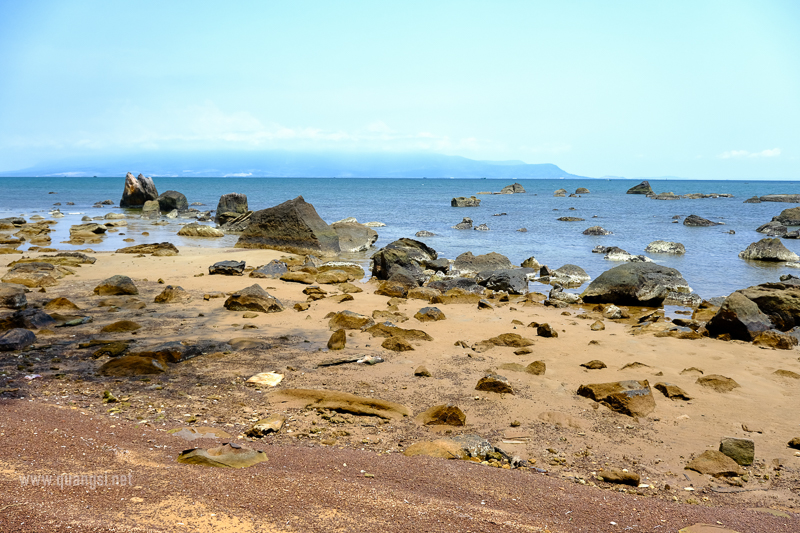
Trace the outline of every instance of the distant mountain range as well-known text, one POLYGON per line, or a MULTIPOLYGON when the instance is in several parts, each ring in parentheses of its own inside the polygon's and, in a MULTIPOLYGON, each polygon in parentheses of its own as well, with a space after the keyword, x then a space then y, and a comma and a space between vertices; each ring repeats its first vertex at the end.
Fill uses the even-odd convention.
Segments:
POLYGON ((588 179, 583 176, 573 175, 552 164, 527 164, 519 160, 501 161, 480 161, 458 156, 424 153, 311 153, 283 151, 248 152, 159 152, 122 156, 95 158, 84 157, 45 163, 25 169, 0 172, 0 176, 33 177, 50 176, 82 177, 123 175, 128 172, 154 177, 165 176, 194 177, 344 177, 405 178, 501 178, 588 179))

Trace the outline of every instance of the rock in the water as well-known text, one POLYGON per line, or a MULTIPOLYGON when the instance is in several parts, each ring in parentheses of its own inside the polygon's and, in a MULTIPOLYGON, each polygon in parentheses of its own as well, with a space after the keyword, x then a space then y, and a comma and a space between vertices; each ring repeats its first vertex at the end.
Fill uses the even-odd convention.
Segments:
POLYGON ((417 312, 413 317, 422 322, 437 321, 446 319, 445 315, 441 310, 436 307, 424 307, 417 312))
POLYGON ((337 222, 331 225, 339 239, 339 247, 341 252, 346 253, 353 253, 367 251, 378 240, 378 233, 373 229, 362 224, 356 223, 351 223, 337 222))
POLYGON ((225 235, 223 231, 210 226, 197 223, 192 223, 184 226, 178 231, 177 235, 182 236, 215 238, 222 237, 225 235))
POLYGON ((102 296, 127 295, 138 295, 138 290, 133 281, 128 276, 120 275, 116 275, 105 280, 95 287, 93 291, 96 294, 102 296))
POLYGON ((461 222, 451 227, 454 229, 463 230, 468 230, 473 229, 473 221, 472 219, 468 217, 464 217, 461 222))
POLYGON ((680 243, 660 240, 652 241, 645 249, 645 252, 651 253, 674 254, 685 254, 685 249, 684 245, 680 243))
POLYGON ((642 181, 641 183, 627 190, 626 194, 654 194, 654 192, 648 181, 642 181))
POLYGON ((285 389, 272 393, 269 398, 272 405, 282 403, 289 407, 324 409, 346 412, 357 415, 370 416, 376 416, 386 419, 402 418, 410 415, 410 411, 407 407, 397 403, 378 399, 358 396, 340 391, 307 389, 285 389))
POLYGON ((225 443, 220 446, 206 450, 197 448, 183 451, 178 455, 177 462, 185 464, 195 464, 203 466, 229 468, 245 468, 268 460, 264 451, 258 451, 233 443, 225 443))
POLYGON ((24 309, 27 305, 27 299, 24 286, 18 284, 8 283, 0 283, 0 307, 3 307, 13 309, 24 309))
POLYGON ((162 362, 155 358, 132 355, 128 355, 111 359, 104 364, 98 369, 98 373, 105 376, 124 377, 130 377, 142 375, 159 374, 167 371, 167 366, 162 362))
POLYGON ((289 270, 287 266, 284 262, 274 259, 270 263, 261 266, 250 272, 249 276, 256 278, 267 278, 278 279, 289 270))
POLYGON ((556 197, 565 197, 567 193, 568 192, 564 189, 562 188, 555 191, 553 196, 556 197))
POLYGON ((581 195, 586 194, 590 194, 590 190, 588 188, 582 187, 578 187, 575 192, 575 194, 581 195))
POLYGON ((785 236, 788 232, 788 228, 784 225, 779 222, 773 220, 771 222, 764 224, 756 229, 757 232, 765 234, 771 236, 785 236))
POLYGON ((475 390, 499 393, 511 394, 515 394, 514 390, 507 378, 499 375, 490 373, 481 378, 476 385, 475 390))
POLYGON ((268 313, 280 312, 285 309, 278 299, 272 296, 257 283, 251 286, 238 291, 226 299, 224 306, 226 309, 234 311, 252 311, 268 313))
POLYGON ((473 229, 479 231, 489 231, 489 227, 484 223, 474 227, 473 229))
POLYGON ((191 295, 180 286, 167 285, 161 293, 155 297, 154 302, 157 303, 176 303, 187 302, 192 299, 191 295))
POLYGON ((341 329, 360 329, 371 326, 375 324, 374 320, 370 317, 346 310, 337 313, 331 317, 328 323, 329 329, 333 331, 341 329))
POLYGON ((495 291, 501 291, 517 295, 526 294, 528 290, 527 274, 522 269, 501 269, 485 272, 480 272, 477 283, 489 289, 495 291))
POLYGON ((687 226, 700 227, 704 227, 720 225, 720 223, 714 222, 710 220, 692 214, 686 217, 683 222, 683 225, 687 226))
POLYGON ((30 330, 22 328, 14 328, 5 332, 0 335, 0 351, 14 351, 21 350, 33 344, 36 340, 35 334, 30 330))
POLYGON ((585 303, 611 303, 655 307, 660 306, 670 292, 689 293, 690 289, 687 283, 676 269, 666 267, 653 263, 641 263, 637 262, 620 265, 603 273, 594 280, 580 296, 585 303))
POLYGON ((723 393, 729 392, 741 386, 734 380, 721 375, 713 374, 698 377, 696 382, 701 385, 723 393))
POLYGON ((531 256, 523 261, 521 265, 522 268, 530 268, 538 271, 542 265, 536 260, 534 256, 531 256))
POLYGON ((416 418, 418 422, 424 425, 438 425, 461 426, 465 426, 466 417, 465 413, 457 406, 453 404, 443 404, 434 406, 419 414, 416 418))
POLYGON ((593 360, 582 364, 579 366, 592 370, 604 369, 608 367, 605 363, 599 360, 593 360))
POLYGON ((766 238, 751 244, 743 251, 738 254, 740 258, 748 260, 754 260, 780 262, 785 261, 796 261, 800 260, 800 256, 787 249, 778 238, 766 238))
POLYGON ((577 391, 578 395, 586 397, 605 405, 614 411, 634 417, 641 417, 646 416, 655 410, 656 405, 648 381, 629 380, 617 382, 581 385, 577 391))
POLYGON ((758 305, 740 292, 736 291, 727 297, 715 315, 707 322, 706 327, 712 337, 718 337, 727 333, 733 339, 752 341, 761 333, 770 330, 773 326, 769 317, 759 309, 758 305))
POLYGON ((617 484, 623 484, 631 486, 638 487, 640 482, 640 477, 637 473, 628 472, 618 469, 607 469, 609 470, 604 470, 598 473, 598 479, 601 479, 606 482, 617 484))
POLYGON ((169 190, 159 195, 156 199, 159 204, 160 211, 166 213, 177 210, 179 212, 187 211, 189 206, 185 195, 177 191, 169 190))
POLYGON ((168 242, 161 242, 163 243, 143 244, 117 249, 115 253, 142 254, 150 254, 154 256, 173 256, 178 254, 179 250, 172 244, 168 242))
POLYGON ((504 270, 509 270, 514 268, 512 263, 506 256, 493 252, 476 256, 469 252, 465 252, 456 258, 450 269, 450 273, 463 276, 466 275, 475 275, 481 272, 504 270))
POLYGON ((328 341, 327 346, 329 350, 341 350, 345 348, 346 344, 346 330, 342 328, 335 331, 331 336, 328 341))
POLYGON ((572 222, 582 221, 586 220, 584 218, 567 216, 563 216, 556 219, 557 221, 572 222))
POLYGON ((468 197, 454 197, 451 201, 451 207, 479 207, 481 202, 482 201, 474 196, 468 197))
POLYGON ((682 389, 678 386, 670 383, 663 382, 659 382, 654 385, 654 389, 655 388, 668 398, 675 400, 676 399, 687 401, 691 400, 691 397, 682 389))
POLYGON ((590 227, 583 231, 583 235, 598 236, 611 235, 612 232, 603 228, 599 226, 590 227))
POLYGON ((426 237, 431 237, 436 236, 436 234, 425 230, 420 230, 414 235, 419 238, 426 237))
POLYGON ((714 476, 721 476, 728 477, 742 474, 743 472, 739 465, 731 458, 719 451, 713 450, 707 450, 688 463, 685 468, 696 471, 702 474, 706 474, 714 476))
POLYGON ((273 414, 266 418, 258 420, 246 433, 247 436, 255 438, 261 438, 272 433, 277 433, 281 430, 286 419, 283 415, 277 414, 273 414))
POLYGON ((229 193, 221 196, 216 207, 214 222, 222 226, 234 219, 249 212, 246 194, 234 193, 229 193))
POLYGON ((246 265, 245 261, 226 260, 215 263, 208 268, 209 275, 230 275, 243 276, 246 265))
POLYGON ((730 437, 726 437, 720 441, 719 451, 732 459, 738 464, 744 466, 752 465, 755 457, 755 445, 754 440, 730 437))
POLYGON ((521 184, 515 182, 514 184, 505 186, 501 189, 500 194, 507 194, 524 193, 526 192, 524 188, 521 184))
POLYGON ((241 248, 273 249, 291 253, 331 255, 340 252, 339 238, 335 230, 321 219, 312 205, 306 202, 301 195, 277 206, 254 212, 247 228, 240 236, 235 246, 241 248))
POLYGON ((124 189, 120 203, 120 207, 141 207, 145 202, 154 200, 158 197, 158 193, 154 184, 151 178, 145 177, 140 173, 138 177, 134 177, 130 172, 126 174, 124 189))

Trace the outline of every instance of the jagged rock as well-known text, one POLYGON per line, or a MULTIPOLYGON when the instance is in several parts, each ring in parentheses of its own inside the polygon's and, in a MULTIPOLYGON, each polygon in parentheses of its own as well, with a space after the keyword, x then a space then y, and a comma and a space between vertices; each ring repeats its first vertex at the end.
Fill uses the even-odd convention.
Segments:
POLYGON ((643 417, 651 413, 655 408, 655 402, 648 381, 629 380, 616 382, 595 384, 581 385, 577 391, 578 395, 586 397, 603 404, 615 411, 634 417, 643 417))
POLYGON ((466 415, 459 407, 453 404, 443 404, 434 406, 419 414, 416 418, 418 422, 424 425, 437 425, 464 426, 466 421, 466 415))
POLYGON ((277 206, 254 212, 247 228, 240 236, 235 246, 241 248, 273 249, 296 254, 319 254, 326 255, 335 254, 340 251, 339 238, 335 230, 321 219, 312 205, 306 202, 301 195, 277 206))
POLYGON ((227 298, 224 304, 225 309, 236 311, 252 311, 268 313, 280 312, 285 309, 278 299, 272 296, 258 284, 254 284, 235 293, 227 298))
POLYGON ((757 304, 740 292, 736 291, 727 297, 715 315, 707 322, 706 327, 711 337, 717 337, 727 334, 733 339, 752 341, 761 333, 770 330, 773 326, 769 316, 762 312, 757 304))
POLYGON ((36 342, 36 336, 32 331, 22 328, 14 328, 0 334, 0 352, 9 351, 16 351, 24 349, 36 342))
POLYGON ((422 322, 437 321, 446 319, 444 313, 436 307, 424 307, 417 312, 413 317, 422 322))
POLYGON ((272 405, 284 404, 288 407, 326 409, 366 416, 376 416, 386 419, 395 419, 410 416, 410 411, 407 407, 397 403, 373 398, 362 397, 344 392, 329 390, 295 389, 283 389, 270 394, 269 399, 272 405))
POLYGON ((663 382, 659 382, 654 385, 654 388, 662 393, 666 397, 674 400, 677 399, 688 401, 692 398, 682 389, 678 386, 670 383, 663 382))
POLYGON ((158 195, 156 188, 151 178, 144 177, 141 173, 138 177, 134 177, 130 172, 126 174, 124 189, 120 203, 120 207, 140 207, 147 201, 156 199, 158 195))
POLYGON ((719 448, 720 452, 734 460, 739 465, 748 466, 753 464, 755 453, 755 444, 753 440, 730 437, 726 437, 721 440, 719 448))
POLYGON ((683 222, 683 225, 687 226, 700 227, 704 227, 720 225, 720 223, 714 222, 692 214, 686 217, 683 222))
POLYGON ((642 181, 641 183, 627 190, 626 194, 653 194, 653 190, 648 181, 642 181))
POLYGON ((507 194, 524 193, 526 192, 524 188, 521 184, 515 182, 514 184, 505 186, 501 189, 500 194, 507 194))
POLYGON ((346 344, 346 333, 345 329, 337 329, 331 336, 328 341, 327 346, 329 350, 340 350, 345 348, 346 344))
POLYGON ((154 302, 157 303, 176 303, 187 302, 192 299, 191 295, 180 286, 167 285, 161 293, 155 297, 154 302))
POLYGON ((788 250, 781 242, 779 238, 766 238, 754 243, 750 244, 745 250, 739 253, 739 258, 750 260, 773 261, 777 262, 782 261, 796 261, 800 260, 800 256, 788 250))
POLYGON ((127 355, 111 359, 102 365, 98 370, 98 374, 107 376, 122 377, 130 377, 142 375, 160 374, 167 371, 167 365, 155 358, 131 355, 127 355))
POLYGON ((347 310, 336 313, 333 317, 330 318, 328 325, 329 329, 334 331, 340 329, 360 329, 374 325, 375 323, 373 319, 367 316, 358 314, 347 310))
POLYGON ((25 294, 25 288, 23 285, 12 283, 0 283, 0 307, 15 309, 24 309, 27 305, 27 298, 25 294))
POLYGON ((454 229, 463 230, 469 230, 473 228, 473 221, 472 219, 468 217, 464 217, 461 222, 451 227, 454 229))
POLYGON ((93 293, 102 296, 127 295, 138 295, 138 290, 133 281, 128 276, 120 275, 115 275, 105 280, 95 287, 93 293))
POLYGON ((173 256, 178 254, 179 250, 172 244, 168 242, 161 242, 163 243, 144 244, 136 245, 119 249, 116 250, 116 253, 141 254, 150 254, 154 256, 173 256))
POLYGON ((258 451, 233 443, 225 443, 220 446, 206 450, 197 448, 183 451, 178 455, 177 462, 187 464, 197 464, 203 466, 230 468, 243 468, 267 461, 266 453, 262 451, 258 451))
POLYGON ((721 375, 711 374, 709 375, 699 377, 696 382, 701 385, 722 393, 729 392, 741 386, 734 380, 721 375))
POLYGON ((583 235, 599 236, 610 235, 613 233, 599 226, 593 226, 583 231, 583 235))
POLYGON ((753 340, 753 344, 756 346, 785 350, 790 350, 794 348, 798 345, 798 339, 791 335, 772 330, 770 330, 758 334, 753 340))
POLYGON ((499 393, 504 394, 515 394, 514 390, 507 378, 499 375, 490 373, 481 378, 476 385, 475 390, 499 393))
POLYGON ((580 296, 585 303, 611 303, 654 307, 660 306, 670 292, 689 293, 690 289, 687 283, 676 269, 671 268, 652 263, 625 263, 603 273, 594 280, 580 296))
POLYGON ((688 463, 685 468, 696 471, 702 474, 706 474, 714 476, 722 476, 727 477, 739 475, 743 473, 739 465, 731 458, 719 451, 713 450, 707 450, 688 463))
POLYGON ((607 368, 607 365, 603 362, 599 360, 593 360, 586 363, 581 364, 580 366, 586 368, 590 370, 595 370, 607 368))
POLYGON ((232 221, 249 212, 247 195, 238 193, 228 193, 221 196, 216 207, 214 222, 221 226, 232 221))
POLYGON ((788 232, 788 228, 784 225, 774 220, 770 222, 762 225, 756 229, 757 232, 765 234, 771 236, 786 236, 788 232))
POLYGON ((482 201, 474 196, 468 197, 456 197, 451 200, 451 207, 479 207, 481 202, 482 201))
POLYGON ((218 262, 208 267, 209 275, 229 275, 243 276, 246 265, 245 261, 226 260, 225 261, 218 262))
POLYGON ((283 262, 273 258, 268 264, 260 266, 254 270, 250 272, 249 276, 256 278, 266 278, 277 279, 279 278, 288 271, 287 265, 283 262))
POLYGON ((184 226, 178 231, 177 235, 182 236, 199 237, 214 238, 223 237, 225 233, 217 229, 210 226, 197 223, 192 223, 184 226))

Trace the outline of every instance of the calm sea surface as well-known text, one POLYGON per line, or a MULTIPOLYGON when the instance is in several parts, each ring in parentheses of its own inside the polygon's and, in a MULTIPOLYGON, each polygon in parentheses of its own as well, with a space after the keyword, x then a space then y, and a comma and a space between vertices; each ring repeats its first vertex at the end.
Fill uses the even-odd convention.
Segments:
MULTIPOLYGON (((497 191, 514 180, 409 179, 226 178, 154 178, 158 191, 175 190, 184 193, 190 202, 201 202, 200 210, 214 209, 221 194, 235 192, 247 194, 250 209, 256 210, 272 206, 300 195, 313 204, 320 216, 328 223, 352 216, 360 222, 379 221, 387 225, 376 229, 380 236, 375 249, 401 237, 413 237, 418 230, 429 230, 438 236, 420 239, 449 259, 469 250, 477 255, 494 251, 506 255, 516 264, 531 256, 553 268, 569 263, 583 267, 593 278, 616 264, 591 251, 597 244, 619 246, 632 254, 642 254, 648 242, 659 239, 684 243, 687 253, 683 256, 648 254, 655 262, 678 269, 696 292, 705 298, 726 295, 736 289, 777 279, 783 273, 800 274, 800 269, 741 260, 736 255, 751 243, 765 237, 754 230, 780 212, 798 204, 776 203, 744 204, 744 200, 755 195, 800 192, 799 182, 741 181, 650 181, 655 192, 694 193, 731 193, 733 198, 662 201, 652 200, 640 195, 625 195, 627 189, 639 182, 628 180, 517 180, 528 192, 514 195, 478 195, 482 202, 479 208, 452 208, 449 201, 455 196, 470 196, 482 191, 497 191), (673 223, 673 216, 692 214, 720 222, 723 226, 696 228, 673 223), (467 216, 477 224, 486 223, 491 231, 461 231, 450 228, 467 216), (554 191, 564 187, 570 194, 580 187, 587 187, 591 193, 574 198, 553 196, 554 191), (597 224, 614 233, 603 237, 584 236, 581 231, 597 224), (584 222, 562 222, 555 220, 563 215, 585 218, 584 222)), ((122 195, 124 177, 109 178, 0 178, 0 217, 41 215, 46 217, 57 201, 65 217, 58 220, 51 235, 53 246, 61 249, 84 248, 61 243, 69 238, 69 227, 86 215, 96 218, 117 207, 92 208, 93 203, 109 199, 117 206, 122 195)), ((169 241, 180 246, 228 247, 236 243, 236 235, 213 240, 177 237, 176 232, 186 219, 172 220, 168 226, 154 226, 151 221, 132 218, 119 233, 109 234, 101 244, 90 245, 93 250, 113 250, 126 245, 121 239, 134 238, 136 243, 169 241)), ((786 247, 800 255, 800 240, 782 240, 786 247)), ((371 252, 352 258, 366 262, 371 252)))

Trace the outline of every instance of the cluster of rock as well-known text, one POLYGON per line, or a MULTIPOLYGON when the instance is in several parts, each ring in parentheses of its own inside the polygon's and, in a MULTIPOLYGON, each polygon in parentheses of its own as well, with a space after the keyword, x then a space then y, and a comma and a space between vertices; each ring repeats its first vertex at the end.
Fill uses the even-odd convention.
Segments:
POLYGON ((765 234, 769 236, 786 238, 791 239, 795 239, 800 238, 800 230, 789 231, 788 226, 800 226, 800 207, 796 208, 789 208, 784 210, 778 215, 772 218, 772 220, 756 229, 757 232, 765 234))

